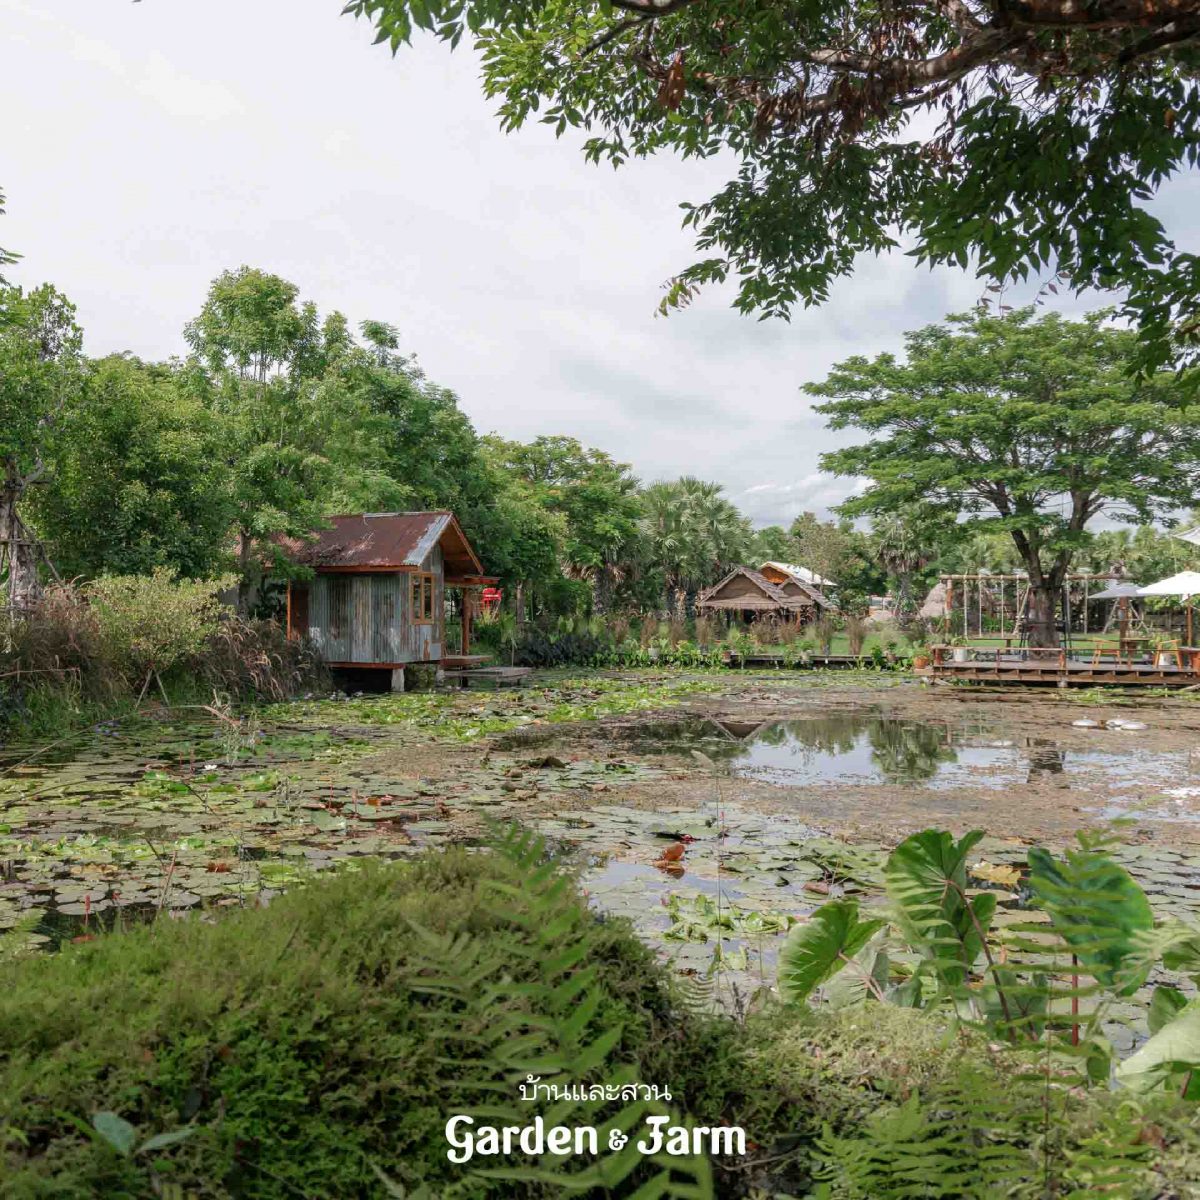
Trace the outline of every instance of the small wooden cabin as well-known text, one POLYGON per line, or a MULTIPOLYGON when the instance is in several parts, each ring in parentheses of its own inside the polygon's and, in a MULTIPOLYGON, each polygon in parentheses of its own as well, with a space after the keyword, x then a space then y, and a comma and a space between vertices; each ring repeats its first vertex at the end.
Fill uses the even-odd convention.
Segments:
POLYGON ((832 603, 815 587, 790 576, 782 583, 774 583, 761 572, 748 567, 736 567, 718 583, 700 593, 696 601, 696 610, 711 612, 722 611, 740 615, 743 621, 766 615, 794 618, 806 623, 814 618, 821 609, 833 609, 832 603))
MULTIPOLYGON (((469 653, 472 616, 477 610, 478 591, 496 581, 487 575, 452 512, 401 512, 340 515, 330 518, 330 527, 315 532, 312 540, 286 539, 282 544, 289 557, 314 571, 312 580, 288 582, 287 625, 289 636, 309 635, 331 667, 375 667, 400 672, 409 664, 466 665, 473 660, 469 653), (446 589, 460 589, 461 649, 454 655, 447 654, 445 622, 446 589)), ((403 683, 401 673, 392 683, 403 683)))

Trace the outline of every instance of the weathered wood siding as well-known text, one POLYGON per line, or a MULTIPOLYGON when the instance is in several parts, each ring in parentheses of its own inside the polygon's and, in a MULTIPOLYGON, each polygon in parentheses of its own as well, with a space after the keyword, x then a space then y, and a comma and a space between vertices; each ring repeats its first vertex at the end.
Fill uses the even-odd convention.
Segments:
POLYGON ((327 661, 337 663, 387 664, 438 660, 444 655, 444 572, 441 549, 435 546, 420 569, 434 576, 433 624, 415 624, 411 607, 411 572, 319 574, 308 583, 308 633, 327 661))

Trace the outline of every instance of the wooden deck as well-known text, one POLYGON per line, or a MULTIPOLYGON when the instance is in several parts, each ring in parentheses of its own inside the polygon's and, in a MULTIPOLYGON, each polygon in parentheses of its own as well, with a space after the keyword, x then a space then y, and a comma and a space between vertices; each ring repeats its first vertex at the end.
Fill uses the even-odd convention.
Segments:
POLYGON ((454 654, 441 657, 440 664, 444 670, 451 671, 466 670, 480 667, 490 659, 490 655, 454 654))
POLYGON ((1061 688, 1104 686, 1189 687, 1200 683, 1200 652, 1188 647, 1177 656, 1177 663, 1161 664, 1128 656, 1098 656, 1082 652, 1072 654, 1069 650, 973 651, 967 661, 954 661, 951 647, 934 647, 930 665, 914 672, 925 678, 958 682, 1054 686, 1061 688))
MULTIPOLYGON (((1143 686, 1182 688, 1200 684, 1200 648, 1184 647, 1179 658, 1184 665, 1160 665, 1127 657, 1109 656, 1093 663, 1091 651, 1045 651, 1005 648, 972 650, 972 658, 964 662, 953 662, 951 647, 935 647, 932 665, 913 671, 921 678, 969 683, 1055 686, 1060 688, 1104 686, 1136 687, 1143 686)), ((871 666, 874 660, 868 656, 810 654, 800 659, 777 652, 729 652, 724 655, 724 663, 731 668, 820 669, 853 669, 871 666)))

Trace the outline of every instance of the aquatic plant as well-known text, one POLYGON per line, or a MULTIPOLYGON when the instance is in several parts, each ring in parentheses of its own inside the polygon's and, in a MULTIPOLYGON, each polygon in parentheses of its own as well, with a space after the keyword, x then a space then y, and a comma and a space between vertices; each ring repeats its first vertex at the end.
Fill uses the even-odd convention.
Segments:
MULTIPOLYGON (((1200 1003, 1169 982, 1153 992, 1149 1040, 1121 1065, 1102 1029, 1109 1009, 1139 988, 1160 965, 1200 986, 1200 929, 1174 919, 1156 924, 1149 900, 1130 874, 1106 852, 1106 842, 1081 834, 1078 847, 1059 859, 1039 847, 1029 850, 1027 876, 1031 913, 1001 930, 993 927, 999 892, 971 886, 967 858, 984 834, 977 830, 956 841, 949 833, 929 830, 905 839, 886 860, 885 877, 889 906, 883 916, 860 917, 856 900, 833 900, 792 931, 780 955, 779 989, 787 1004, 803 1003, 841 972, 848 972, 855 999, 865 1004, 881 1002, 944 1013, 1002 1039, 1029 1056, 1038 1070, 1057 1083, 1108 1083, 1113 1076, 1139 1092, 1164 1087, 1190 1099, 1200 1099, 1200 1003), (897 949, 916 960, 902 967, 889 956, 897 949)), ((1015 886, 1017 882, 985 863, 972 874, 1015 886)))

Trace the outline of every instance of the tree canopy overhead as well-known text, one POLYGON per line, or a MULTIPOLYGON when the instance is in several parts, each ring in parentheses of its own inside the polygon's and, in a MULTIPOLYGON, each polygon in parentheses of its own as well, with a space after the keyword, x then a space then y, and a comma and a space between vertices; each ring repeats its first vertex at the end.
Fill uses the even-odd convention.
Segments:
POLYGON ((1193 503, 1200 478, 1200 404, 1171 374, 1135 379, 1128 370, 1136 335, 1106 324, 1102 312, 1073 323, 1053 314, 1037 319, 1029 308, 998 317, 979 312, 908 334, 906 362, 884 353, 871 361, 858 355, 837 366, 824 382, 806 386, 807 393, 828 399, 816 409, 829 417, 832 428, 859 430, 871 439, 822 456, 824 469, 868 479, 868 488, 841 505, 842 513, 888 515, 917 505, 928 517, 954 520, 962 513, 969 528, 1008 533, 1031 580, 1037 644, 1056 645, 1054 607, 1074 554, 1088 541, 1087 524, 1103 512, 1142 523, 1193 503))
POLYGON ((1170 175, 1196 166, 1200 143, 1200 0, 933 0, 929 3, 811 0, 350 0, 344 11, 369 19, 394 50, 421 28, 450 41, 471 37, 483 57, 485 92, 500 99, 500 121, 510 130, 531 119, 588 131, 587 155, 616 164, 665 149, 693 157, 731 151, 738 165, 727 185, 704 203, 683 206, 704 258, 681 271, 669 288, 663 308, 685 303, 705 283, 733 277, 741 310, 776 316, 825 299, 835 278, 851 274, 857 255, 911 242, 920 261, 967 266, 973 257, 983 275, 998 280, 1058 274, 1072 287, 1129 288, 1129 306, 1143 326, 1142 363, 1162 364, 1185 343, 1200 355, 1200 258, 1177 250, 1147 204, 1170 175))

